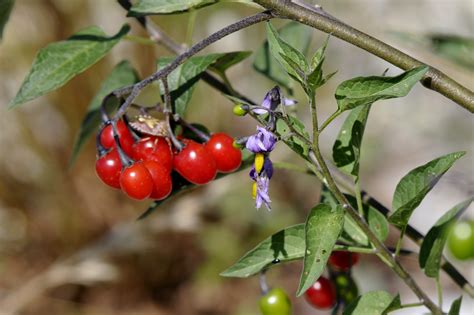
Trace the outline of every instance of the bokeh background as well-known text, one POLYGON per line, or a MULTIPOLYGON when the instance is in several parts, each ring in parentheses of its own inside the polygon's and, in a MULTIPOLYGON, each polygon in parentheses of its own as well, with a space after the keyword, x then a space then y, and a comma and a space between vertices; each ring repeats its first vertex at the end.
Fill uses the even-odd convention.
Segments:
MULTIPOLYGON (((112 35, 127 19, 121 7, 114 0, 17 0, 0 45, 0 278, 0 314, 111 314, 256 315, 259 295, 258 279, 226 279, 218 274, 264 238, 288 225, 303 222, 308 211, 318 201, 320 185, 313 177, 278 170, 271 182, 272 211, 255 210, 250 194, 251 185, 246 172, 237 173, 170 200, 144 221, 134 221, 149 204, 127 200, 119 191, 111 190, 100 182, 94 173, 95 147, 91 140, 73 167, 68 166, 72 145, 89 102, 113 66, 127 58, 143 77, 154 72, 156 57, 171 54, 162 48, 123 41, 104 59, 60 89, 14 110, 6 108, 26 75, 37 51, 52 41, 61 40, 89 25, 98 25, 112 35)), ((411 223, 425 233, 443 213, 474 192, 474 132, 472 115, 449 100, 418 85, 406 98, 380 102, 373 107, 365 135, 361 168, 362 188, 389 207, 397 181, 409 170, 443 154, 466 149, 469 153, 447 173, 414 213, 411 223)), ((474 5, 471 0, 365 1, 336 0, 319 2, 333 15, 439 68, 470 88, 474 88, 473 71, 436 55, 430 47, 412 39, 430 33, 472 36, 474 32, 474 5)), ((322 117, 327 117, 337 107, 333 94, 338 83, 355 76, 381 74, 387 67, 391 76, 400 71, 385 62, 333 37, 328 47, 325 70, 339 72, 317 95, 322 117)), ((188 112, 187 120, 204 124, 214 131, 224 131, 234 136, 248 135, 255 130, 254 120, 232 116, 230 102, 204 83, 199 83, 188 112)), ((361 292, 378 289, 401 293, 403 303, 415 302, 415 297, 391 271, 373 257, 363 256, 353 273, 361 292)), ((258 10, 238 3, 222 3, 199 10, 192 39, 196 42, 213 31, 258 10)), ((228 72, 236 89, 258 102, 273 83, 253 70, 251 57, 228 72)), ((296 262, 272 269, 268 274, 269 285, 283 287, 292 298, 295 314, 326 314, 308 307, 304 300, 294 298, 302 264, 296 262)), ((258 25, 228 37, 208 48, 207 52, 256 50, 265 39, 264 25, 258 25)), ((154 20, 179 42, 185 41, 188 13, 177 16, 158 17, 154 20)), ((436 297, 434 281, 424 277, 418 266, 416 257, 406 257, 401 261, 431 296, 436 297)), ((340 118, 322 135, 323 150, 329 159, 333 141, 344 118, 340 118)), ((462 293, 444 274, 441 279, 445 290, 445 308, 462 293)), ((272 160, 299 163, 296 156, 280 144, 272 160)), ((294 97, 301 101, 296 109, 306 124, 309 118, 302 92, 296 88, 294 97)), ((452 261, 473 282, 473 264, 452 261)), ((319 46, 326 35, 314 30, 311 51, 319 46)), ((474 303, 465 295, 462 314, 473 314, 474 303)), ((133 35, 146 35, 136 22, 130 19, 133 35)), ((414 308, 395 314, 423 314, 424 308, 414 308)), ((393 230, 388 243, 395 243, 397 234, 393 230)), ((464 216, 473 218, 472 207, 464 216)), ((416 248, 409 240, 403 247, 416 248)), ((276 26, 284 25, 285 21, 274 21, 276 26)))

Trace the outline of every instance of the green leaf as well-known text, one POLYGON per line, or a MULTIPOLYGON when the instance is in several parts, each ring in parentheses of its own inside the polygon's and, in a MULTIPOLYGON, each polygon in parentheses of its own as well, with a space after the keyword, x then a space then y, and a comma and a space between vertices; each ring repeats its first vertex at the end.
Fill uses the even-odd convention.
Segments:
POLYGON ((453 302, 450 308, 448 315, 458 315, 460 314, 460 310, 462 301, 462 296, 461 296, 453 302))
POLYGON ((66 40, 50 44, 39 51, 34 61, 31 69, 15 98, 10 102, 9 107, 12 108, 45 94, 62 86, 75 76, 84 71, 102 58, 118 43, 121 38, 127 34, 130 28, 128 25, 124 25, 116 35, 109 37, 99 28, 94 26, 81 31, 66 40))
POLYGON ((280 64, 286 71, 290 76, 296 79, 302 83, 304 83, 304 74, 308 69, 308 65, 305 56, 300 52, 284 41, 279 35, 270 22, 266 22, 267 30, 267 35, 269 46, 270 52, 272 55, 280 64))
POLYGON ((385 309, 382 313, 382 315, 385 315, 389 313, 402 308, 401 305, 401 301, 400 296, 401 295, 397 294, 390 303, 385 309))
MULTIPOLYGON (((111 73, 109 75, 103 82, 99 90, 92 100, 88 107, 87 112, 81 124, 81 126, 76 138, 72 152, 69 165, 72 165, 75 161, 80 151, 86 142, 97 129, 101 123, 100 112, 100 106, 103 99, 110 93, 119 88, 134 84, 138 81, 138 75, 128 61, 124 60, 115 66, 111 73)), ((110 101, 114 107, 118 106, 118 100, 114 98, 110 101)))
POLYGON ((1 40, 3 38, 3 34, 4 28, 9 19, 11 11, 12 11, 14 4, 14 0, 1 0, 0 3, 0 38, 1 40))
POLYGON ((359 176, 359 169, 360 151, 362 143, 362 140, 371 106, 371 103, 354 109, 350 112, 340 130, 337 138, 333 146, 333 159, 337 167, 343 172, 356 178, 356 181, 359 176))
POLYGON ((223 276, 228 277, 248 277, 258 273, 275 263, 286 262, 302 258, 305 250, 305 228, 304 224, 299 224, 287 228, 276 233, 263 241, 247 253, 232 266, 220 274, 223 276))
MULTIPOLYGON (((293 83, 286 72, 281 66, 278 61, 270 52, 269 41, 267 40, 257 51, 253 65, 255 69, 280 85, 290 90, 293 88, 293 83)), ((311 29, 305 25, 295 22, 290 22, 280 29, 278 30, 279 38, 300 52, 305 53, 308 49, 311 39, 311 29)))
MULTIPOLYGON (((309 149, 309 144, 304 141, 298 137, 294 135, 294 134, 286 122, 282 119, 278 119, 276 125, 276 131, 282 138, 282 139, 291 149, 302 157, 306 159, 308 155, 309 149)), ((293 116, 288 116, 289 122, 293 128, 307 139, 309 139, 309 135, 305 129, 304 124, 297 118, 293 116)))
POLYGON ((216 61, 211 67, 211 70, 214 70, 221 73, 225 73, 226 70, 231 67, 244 60, 252 54, 252 52, 250 51, 238 51, 236 52, 231 52, 227 53, 216 61))
MULTIPOLYGON (((221 273, 221 276, 244 278, 254 275, 274 265, 281 263, 289 262, 303 258, 305 253, 305 224, 299 224, 287 228, 276 233, 263 241, 254 248, 248 252, 233 265, 221 273)), ((344 248, 337 245, 333 248, 336 250, 344 248)))
MULTIPOLYGON (((364 216, 369 225, 370 228, 374 233, 382 242, 387 239, 389 231, 389 225, 384 215, 375 208, 365 203, 363 204, 364 216)), ((356 243, 362 246, 369 246, 369 239, 363 231, 348 214, 345 214, 343 232, 340 239, 349 243, 356 243)), ((335 206, 337 202, 328 189, 324 187, 321 193, 321 202, 335 206)), ((345 195, 352 207, 357 208, 357 202, 355 197, 347 194, 345 195)))
POLYGON ((442 216, 428 232, 426 235, 420 248, 419 261, 420 266, 428 277, 436 278, 438 277, 443 249, 447 239, 450 225, 454 222, 471 203, 474 198, 470 198, 454 207, 442 216))
MULTIPOLYGON (((183 116, 190 100, 196 84, 200 78, 200 75, 221 58, 225 58, 226 53, 218 53, 216 54, 212 54, 201 56, 195 56, 190 58, 183 64, 182 64, 172 71, 168 78, 168 84, 172 99, 174 112, 182 116, 183 116)), ((174 61, 175 57, 161 57, 158 61, 158 69, 162 69, 169 64, 174 61)), ((161 93, 164 94, 164 90, 161 81, 160 82, 161 93)))
POLYGON ((314 92, 318 87, 323 85, 327 80, 335 74, 335 72, 329 75, 330 76, 323 77, 322 65, 323 65, 325 57, 324 56, 330 36, 328 35, 322 46, 316 51, 312 58, 310 69, 311 69, 307 79, 310 89, 310 93, 314 93, 314 92))
POLYGON ((454 162, 463 156, 466 152, 455 152, 450 154, 440 157, 426 164, 416 168, 411 171, 401 179, 396 188, 392 203, 392 208, 394 212, 389 218, 389 222, 402 229, 405 228, 411 215, 414 210, 447 170, 454 164, 454 162))
POLYGON ((414 85, 421 80, 424 75, 428 70, 428 66, 421 66, 405 72, 395 77, 375 76, 354 78, 343 82, 337 87, 335 96, 337 100, 339 110, 343 111, 354 108, 358 106, 367 105, 379 100, 401 97, 406 96, 414 85))
POLYGON ((384 291, 372 291, 366 293, 358 298, 347 306, 344 310, 343 315, 378 315, 382 314, 387 307, 392 303, 393 297, 388 293, 384 291))
POLYGON ((319 67, 319 65, 323 63, 324 59, 325 52, 329 41, 330 35, 328 35, 323 43, 323 45, 319 48, 317 50, 313 56, 311 62, 311 70, 313 71, 319 67))
POLYGON ((142 16, 146 15, 169 14, 185 12, 191 9, 196 9, 213 4, 217 2, 217 0, 138 0, 132 7, 129 12, 128 16, 142 16))
POLYGON ((297 291, 297 296, 301 296, 320 276, 324 270, 326 263, 343 228, 344 216, 344 209, 338 205, 334 207, 326 204, 319 204, 310 211, 305 226, 305 232, 306 246, 303 271, 301 275, 299 287, 297 291))
POLYGON ((429 35, 428 37, 431 42, 431 46, 435 53, 458 64, 471 70, 474 70, 474 38, 463 37, 454 35, 443 35, 435 34, 433 35, 429 35))

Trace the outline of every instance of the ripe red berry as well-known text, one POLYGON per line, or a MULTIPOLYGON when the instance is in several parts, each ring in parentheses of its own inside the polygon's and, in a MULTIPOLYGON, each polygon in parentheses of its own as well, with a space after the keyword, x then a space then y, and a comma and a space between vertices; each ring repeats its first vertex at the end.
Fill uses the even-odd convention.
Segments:
POLYGON ((148 160, 143 162, 143 164, 149 172, 153 180, 154 186, 153 191, 149 197, 156 200, 161 200, 167 197, 171 193, 172 189, 172 181, 169 170, 159 163, 152 160, 148 160))
POLYGON ((154 186, 153 178, 145 166, 141 162, 137 162, 123 170, 120 176, 120 185, 123 192, 131 198, 141 200, 148 198, 152 194, 154 186))
POLYGON ((164 166, 170 173, 173 166, 173 158, 170 146, 167 140, 163 137, 158 137, 152 136, 140 140, 140 141, 134 144, 132 158, 135 160, 140 160, 144 161, 148 160, 152 160, 157 162, 164 166))
POLYGON ((328 263, 333 267, 342 271, 346 271, 350 269, 351 267, 357 263, 359 259, 359 255, 357 253, 353 253, 345 251, 333 251, 330 256, 328 260, 328 263))
MULTIPOLYGON (((117 131, 119 138, 121 147, 127 155, 131 155, 133 151, 132 149, 134 142, 133 136, 125 123, 120 119, 117 123, 117 131)), ((112 125, 108 123, 102 130, 100 136, 100 141, 101 145, 107 149, 114 147, 115 143, 112 125)))
POLYGON ((114 148, 112 150, 96 160, 96 172, 100 179, 106 184, 112 187, 120 189, 120 184, 119 180, 122 166, 118 153, 114 148))
POLYGON ((185 139, 183 141, 185 146, 181 151, 174 156, 173 164, 176 171, 183 177, 190 182, 196 184, 204 184, 210 182, 215 178, 217 171, 216 163, 212 155, 204 146, 191 140, 185 139))
POLYGON ((336 301, 336 290, 334 284, 326 278, 321 276, 305 293, 305 297, 308 303, 314 307, 320 309, 330 309, 335 305, 336 301))
POLYGON ((205 144, 205 148, 212 154, 215 160, 218 171, 226 173, 231 172, 235 170, 240 166, 242 157, 241 151, 233 146, 234 139, 226 134, 224 133, 217 133, 212 135, 208 142, 205 144))

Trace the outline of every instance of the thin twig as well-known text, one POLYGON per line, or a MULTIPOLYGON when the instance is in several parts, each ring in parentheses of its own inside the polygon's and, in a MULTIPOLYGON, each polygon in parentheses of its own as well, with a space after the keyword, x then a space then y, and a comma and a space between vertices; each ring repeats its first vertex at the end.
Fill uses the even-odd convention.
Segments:
POLYGON ((174 61, 167 66, 157 71, 143 80, 129 87, 120 89, 115 91, 114 94, 118 96, 124 95, 130 93, 124 102, 114 116, 113 120, 117 120, 124 115, 129 106, 140 92, 143 89, 151 83, 157 80, 164 78, 180 65, 206 47, 219 40, 233 33, 250 26, 263 21, 266 21, 274 17, 274 15, 266 11, 247 17, 224 28, 216 32, 199 42, 183 53, 177 56, 174 61))
POLYGON ((181 142, 177 140, 171 127, 170 122, 172 112, 172 108, 171 97, 168 84, 167 77, 165 77, 161 79, 163 85, 165 102, 163 111, 165 115, 165 119, 168 132, 168 134, 174 147, 178 150, 178 152, 182 150, 183 146, 181 142))

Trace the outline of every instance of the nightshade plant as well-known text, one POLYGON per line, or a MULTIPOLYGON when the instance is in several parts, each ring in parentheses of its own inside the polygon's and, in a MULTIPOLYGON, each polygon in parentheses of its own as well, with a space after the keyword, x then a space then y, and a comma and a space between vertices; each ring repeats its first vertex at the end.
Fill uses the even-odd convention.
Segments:
MULTIPOLYGON (((391 211, 359 189, 362 139, 371 107, 382 100, 406 96, 418 82, 450 99, 470 112, 474 111, 474 94, 438 70, 415 59, 382 42, 351 27, 335 18, 318 6, 313 6, 300 1, 258 0, 252 2, 262 11, 225 27, 188 48, 173 41, 150 19, 150 15, 177 14, 217 3, 209 0, 141 0, 135 1, 117 0, 127 13, 148 31, 151 40, 165 47, 177 57, 159 57, 156 73, 140 80, 128 61, 124 60, 115 66, 91 102, 75 143, 71 163, 75 160, 85 142, 99 128, 109 128, 109 150, 100 144, 101 131, 98 135, 99 155, 116 152, 112 158, 114 167, 106 176, 117 188, 120 169, 115 168, 119 161, 124 169, 135 165, 120 135, 120 126, 137 124, 138 129, 131 133, 135 137, 143 132, 166 138, 166 148, 172 147, 175 155, 193 145, 200 151, 202 146, 174 137, 179 128, 190 130, 203 141, 210 137, 195 125, 186 123, 183 118, 197 82, 203 80, 228 98, 234 105, 234 113, 253 118, 257 124, 257 133, 237 140, 233 143, 251 153, 244 157, 240 169, 251 167, 249 177, 254 183, 253 195, 258 209, 264 204, 270 210, 269 182, 274 174, 270 154, 279 140, 307 163, 309 171, 324 185, 321 202, 310 209, 305 223, 288 227, 264 240, 221 274, 226 277, 248 277, 260 274, 262 291, 266 295, 269 289, 264 278, 265 271, 288 261, 303 260, 303 269, 297 293, 300 297, 322 276, 332 252, 336 250, 376 255, 401 278, 419 299, 416 303, 402 304, 399 296, 383 291, 366 292, 356 298, 339 299, 335 311, 344 309, 344 314, 385 314, 400 308, 423 305, 434 314, 443 314, 442 291, 439 276, 441 269, 469 296, 474 297, 474 288, 441 254, 447 238, 447 229, 470 205, 472 198, 460 203, 447 212, 424 237, 409 224, 410 216, 444 173, 466 153, 460 152, 450 153, 415 168, 400 180, 395 190, 391 211), (335 73, 323 74, 323 66, 328 39, 307 59, 311 28, 320 30, 357 46, 405 70, 394 77, 384 75, 354 78, 340 83, 335 92, 338 107, 328 119, 321 123, 318 117, 317 92, 335 73), (201 50, 228 35, 258 23, 266 23, 267 41, 256 53, 253 67, 278 85, 266 94, 260 106, 235 90, 227 79, 225 70, 248 57, 252 52, 244 51, 198 55, 201 50), (420 245, 419 262, 427 277, 435 279, 439 292, 439 302, 433 302, 400 263, 398 257, 406 251, 401 248, 401 241, 406 235, 420 245), (331 170, 320 149, 319 137, 330 123, 344 112, 349 113, 333 146, 332 157, 337 170, 331 170), (283 95, 291 94, 295 83, 301 85, 307 99, 299 102, 308 106, 311 112, 312 125, 309 129, 285 107, 296 103, 283 95), (143 89, 154 82, 159 82, 161 98, 156 109, 163 118, 155 118, 149 113, 154 109, 139 107, 133 102, 143 89), (396 249, 389 249, 385 243, 390 224, 401 232, 396 249), (277 18, 291 21, 277 32, 269 21, 277 18), (140 120, 130 123, 128 116, 132 110, 140 110, 140 120), (349 185, 337 177, 339 171, 352 179, 349 185)), ((31 69, 15 97, 9 104, 12 108, 59 88, 102 58, 131 31, 125 23, 115 35, 108 36, 100 28, 93 26, 80 31, 65 40, 51 44, 39 51, 31 69)), ((350 277, 350 267, 353 263, 349 260, 348 267, 329 272, 332 279, 343 279, 354 295, 358 293, 350 277)), ((171 196, 202 182, 173 181, 173 190, 162 193, 171 196)), ((13 1, 5 1, 5 7, 0 15, 0 32, 6 23, 13 1)), ((155 200, 139 218, 144 218, 157 208, 164 200, 155 200)), ((461 298, 451 305, 449 314, 459 314, 461 298)), ((151 192, 153 186, 151 177, 147 177, 147 189, 151 192)))

